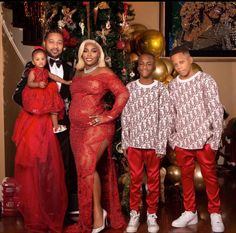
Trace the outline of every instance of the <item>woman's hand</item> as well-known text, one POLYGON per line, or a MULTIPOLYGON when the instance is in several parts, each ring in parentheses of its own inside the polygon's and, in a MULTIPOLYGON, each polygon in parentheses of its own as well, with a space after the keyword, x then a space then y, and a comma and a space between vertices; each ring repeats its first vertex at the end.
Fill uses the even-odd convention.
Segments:
POLYGON ((93 115, 93 116, 88 117, 91 119, 91 120, 89 124, 94 126, 109 122, 114 119, 110 116, 93 115))
POLYGON ((72 80, 68 81, 65 81, 66 86, 67 85, 71 85, 72 84, 72 80))

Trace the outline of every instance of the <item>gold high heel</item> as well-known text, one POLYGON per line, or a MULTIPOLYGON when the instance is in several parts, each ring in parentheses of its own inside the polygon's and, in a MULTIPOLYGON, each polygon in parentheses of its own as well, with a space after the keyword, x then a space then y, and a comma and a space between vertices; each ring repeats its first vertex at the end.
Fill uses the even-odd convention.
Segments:
POLYGON ((107 224, 107 211, 103 209, 103 225, 101 227, 93 229, 92 232, 93 233, 98 233, 105 229, 105 228, 107 224))

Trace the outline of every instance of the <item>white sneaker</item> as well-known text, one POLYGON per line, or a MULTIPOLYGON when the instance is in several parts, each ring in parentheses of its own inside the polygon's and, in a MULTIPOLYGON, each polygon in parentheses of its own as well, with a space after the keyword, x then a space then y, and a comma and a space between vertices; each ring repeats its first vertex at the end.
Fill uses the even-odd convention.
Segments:
POLYGON ((159 231, 159 227, 156 221, 157 217, 155 213, 153 214, 151 214, 147 213, 147 218, 148 232, 151 233, 157 233, 159 231))
POLYGON ((130 213, 130 220, 126 229, 126 232, 129 233, 133 233, 137 232, 138 228, 140 224, 139 220, 140 218, 140 213, 137 213, 137 211, 133 210, 130 213))
POLYGON ((198 220, 197 210, 194 214, 192 211, 186 211, 182 213, 180 217, 172 222, 172 226, 175 227, 185 227, 189 225, 196 224, 197 224, 198 220))
POLYGON ((224 229, 224 225, 223 223, 221 214, 215 213, 211 213, 213 214, 210 214, 211 221, 212 231, 215 232, 224 232, 225 228, 224 229))

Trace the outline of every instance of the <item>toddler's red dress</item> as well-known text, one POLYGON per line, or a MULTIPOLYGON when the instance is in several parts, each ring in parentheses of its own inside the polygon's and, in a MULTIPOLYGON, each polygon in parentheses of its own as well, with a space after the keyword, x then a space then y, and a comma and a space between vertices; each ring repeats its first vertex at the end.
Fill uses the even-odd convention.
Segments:
POLYGON ((23 91, 22 94, 23 104, 24 110, 34 114, 42 114, 50 112, 53 113, 58 113, 62 114, 62 113, 64 109, 64 102, 59 93, 57 85, 55 82, 48 82, 48 70, 44 68, 38 68, 36 67, 31 70, 31 72, 34 72, 35 80, 33 81, 38 82, 42 81, 48 84, 45 88, 33 88, 26 86, 23 91))

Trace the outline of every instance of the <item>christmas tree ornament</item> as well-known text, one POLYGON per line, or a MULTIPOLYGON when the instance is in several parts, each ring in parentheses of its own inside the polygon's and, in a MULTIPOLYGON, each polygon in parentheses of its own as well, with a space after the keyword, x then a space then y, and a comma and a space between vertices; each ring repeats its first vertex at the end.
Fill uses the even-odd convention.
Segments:
POLYGON ((125 76, 127 75, 127 69, 124 67, 121 71, 122 75, 125 76))
POLYGON ((129 74, 132 79, 135 75, 135 74, 133 71, 129 74))
POLYGON ((116 47, 117 49, 122 50, 125 48, 125 42, 120 38, 117 42, 116 47))
POLYGON ((102 3, 101 1, 98 5, 98 8, 101 9, 109 9, 110 8, 108 3, 104 1, 102 3))
POLYGON ((133 52, 131 53, 130 53, 129 57, 131 62, 135 62, 138 61, 139 56, 135 53, 133 52))
POLYGON ((99 9, 97 5, 93 10, 94 19, 94 23, 96 26, 97 22, 98 10, 99 9))
POLYGON ((110 67, 112 67, 111 58, 110 56, 106 56, 105 59, 106 64, 110 67))
POLYGON ((84 21, 82 18, 80 24, 79 22, 79 26, 81 29, 81 34, 84 35, 85 26, 84 21))
POLYGON ((106 29, 109 30, 111 29, 110 16, 108 16, 108 19, 105 26, 106 29))

